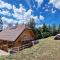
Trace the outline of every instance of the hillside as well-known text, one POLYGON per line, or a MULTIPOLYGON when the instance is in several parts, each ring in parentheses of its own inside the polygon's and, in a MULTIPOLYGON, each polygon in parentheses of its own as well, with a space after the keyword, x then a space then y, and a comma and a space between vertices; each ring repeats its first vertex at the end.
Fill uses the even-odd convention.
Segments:
POLYGON ((43 39, 39 40, 39 43, 32 47, 27 49, 22 50, 22 51, 17 53, 16 55, 12 55, 5 58, 6 57, 3 58, 2 56, 0 60, 4 60, 2 59, 7 60, 60 60, 60 40, 54 40, 54 39, 53 35, 52 37, 50 37, 43 39))

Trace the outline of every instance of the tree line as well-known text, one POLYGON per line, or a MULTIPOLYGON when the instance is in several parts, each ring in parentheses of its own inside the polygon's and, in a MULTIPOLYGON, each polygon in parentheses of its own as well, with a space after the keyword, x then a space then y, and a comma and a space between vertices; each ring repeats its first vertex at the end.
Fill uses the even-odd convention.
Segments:
MULTIPOLYGON (((51 25, 47 25, 44 23, 43 22, 43 26, 38 28, 34 27, 36 26, 35 20, 33 18, 31 19, 30 20, 26 25, 30 27, 31 29, 32 27, 32 29, 35 34, 35 39, 39 39, 46 38, 50 36, 55 36, 55 35, 60 33, 60 25, 57 27, 54 23, 51 27, 51 25)), ((0 31, 4 30, 3 29, 3 23, 0 17, 0 31)))
POLYGON ((43 22, 43 26, 38 28, 35 27, 35 23, 34 19, 31 19, 27 24, 28 26, 32 28, 32 29, 35 34, 35 39, 39 39, 46 38, 50 36, 55 36, 55 35, 60 33, 60 25, 57 27, 54 23, 51 27, 51 25, 47 25, 44 23, 43 22))

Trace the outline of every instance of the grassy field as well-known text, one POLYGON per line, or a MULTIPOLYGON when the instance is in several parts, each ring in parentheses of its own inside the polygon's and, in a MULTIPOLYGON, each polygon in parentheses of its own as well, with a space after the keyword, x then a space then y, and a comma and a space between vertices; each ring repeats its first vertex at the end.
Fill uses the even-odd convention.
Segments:
POLYGON ((17 53, 17 54, 6 57, 1 57, 0 60, 60 60, 60 40, 54 40, 54 39, 53 35, 52 37, 50 37, 43 39, 39 40, 39 43, 30 48, 22 50, 22 51, 17 53))

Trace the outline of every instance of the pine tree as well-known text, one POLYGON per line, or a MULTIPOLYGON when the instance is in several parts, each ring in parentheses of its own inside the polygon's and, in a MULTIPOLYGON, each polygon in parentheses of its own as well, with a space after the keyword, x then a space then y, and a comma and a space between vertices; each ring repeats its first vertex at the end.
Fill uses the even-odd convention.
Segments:
POLYGON ((60 33, 60 24, 58 27, 58 33, 60 33))
POLYGON ((52 32, 53 30, 52 35, 54 36, 58 33, 56 25, 54 24, 52 28, 52 32))
POLYGON ((36 34, 37 32, 36 37, 37 39, 41 39, 43 36, 42 35, 42 31, 41 27, 37 29, 36 30, 36 34))
POLYGON ((47 32, 48 30, 48 28, 46 24, 44 23, 42 27, 43 31, 43 32, 47 32))
POLYGON ((26 25, 30 27, 30 29, 31 27, 34 32, 35 30, 35 22, 33 18, 30 19, 30 20, 26 25))
POLYGON ((47 37, 51 36, 51 30, 50 32, 51 28, 52 27, 45 25, 47 24, 43 24, 42 31, 42 36, 43 38, 47 38, 47 37))
POLYGON ((3 29, 3 23, 1 19, 1 15, 0 17, 0 33, 3 29))
POLYGON ((52 31, 53 33, 52 28, 49 24, 48 26, 48 31, 50 35, 51 37, 52 35, 52 31))

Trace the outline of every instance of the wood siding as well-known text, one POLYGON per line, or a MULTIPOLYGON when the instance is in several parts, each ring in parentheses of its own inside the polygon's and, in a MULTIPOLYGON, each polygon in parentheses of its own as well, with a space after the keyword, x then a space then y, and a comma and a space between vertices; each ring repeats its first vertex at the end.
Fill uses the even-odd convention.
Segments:
POLYGON ((19 47, 17 46, 22 46, 22 45, 24 41, 29 41, 29 42, 34 39, 34 35, 32 30, 30 29, 26 29, 22 32, 23 33, 19 35, 21 36, 17 36, 19 37, 14 41, 11 42, 9 41, 0 40, 0 49, 2 49, 6 51, 9 49, 7 48, 19 47))
POLYGON ((25 29, 22 34, 18 37, 15 43, 15 46, 21 46, 23 43, 23 41, 32 41, 34 39, 34 35, 32 30, 25 29))

